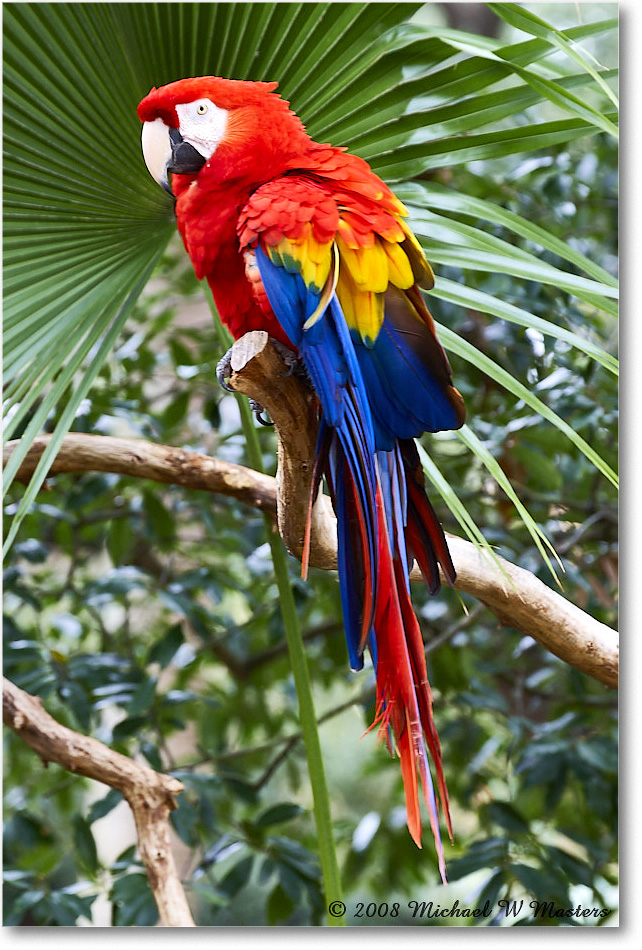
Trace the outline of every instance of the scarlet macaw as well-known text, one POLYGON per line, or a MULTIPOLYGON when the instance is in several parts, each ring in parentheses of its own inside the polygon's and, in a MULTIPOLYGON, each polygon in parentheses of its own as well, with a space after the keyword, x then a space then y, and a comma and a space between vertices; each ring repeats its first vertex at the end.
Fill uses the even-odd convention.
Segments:
POLYGON ((441 807, 452 838, 447 794, 420 629, 409 598, 409 569, 415 557, 433 594, 440 590, 439 564, 451 585, 455 572, 442 529, 426 495, 414 438, 424 432, 459 428, 466 417, 462 397, 453 386, 451 370, 418 286, 431 289, 434 276, 419 244, 406 223, 404 206, 363 160, 341 148, 313 142, 287 102, 273 92, 278 84, 205 77, 180 80, 151 91, 139 104, 144 157, 152 176, 176 198, 177 224, 199 280, 207 278, 221 318, 236 337, 260 328, 301 358, 318 399, 320 426, 314 488, 325 475, 338 519, 338 563, 345 631, 351 668, 360 669, 367 646, 377 674, 377 722, 391 749, 394 741, 400 757, 410 834, 421 848, 418 773, 422 781, 443 880, 445 867, 427 748, 434 764, 441 807))

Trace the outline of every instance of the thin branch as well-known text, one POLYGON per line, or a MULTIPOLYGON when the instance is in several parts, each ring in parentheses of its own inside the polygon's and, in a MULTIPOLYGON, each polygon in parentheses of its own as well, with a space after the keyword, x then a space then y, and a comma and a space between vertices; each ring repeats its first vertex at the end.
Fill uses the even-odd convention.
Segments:
MULTIPOLYGON (((273 645, 250 655, 245 660, 240 660, 224 647, 224 640, 230 636, 227 632, 215 640, 208 641, 208 649, 212 650, 216 656, 230 671, 237 680, 247 679, 251 672, 278 657, 287 654, 288 647, 285 639, 280 640, 273 645)), ((341 632, 343 628, 342 624, 336 621, 329 621, 312 627, 302 632, 301 637, 304 643, 319 637, 341 632)))
POLYGON ((5 723, 38 754, 45 766, 50 762, 55 762, 71 772, 91 778, 120 791, 130 805, 135 821, 140 854, 158 907, 161 923, 166 926, 195 926, 175 864, 171 849, 169 814, 176 807, 175 796, 183 790, 182 783, 173 777, 159 773, 112 750, 95 739, 75 732, 60 724, 46 712, 40 699, 28 694, 3 677, 3 718, 5 723))
POLYGON ((288 757, 290 753, 298 744, 302 738, 302 732, 289 738, 282 749, 275 757, 261 776, 252 786, 257 794, 270 780, 281 764, 283 764, 288 757))
MULTIPOLYGON (((197 453, 136 440, 76 434, 67 435, 49 473, 96 470, 115 472, 226 494, 277 517, 279 531, 289 552, 301 560, 316 444, 317 421, 314 397, 303 382, 291 374, 263 331, 253 331, 234 344, 230 385, 263 405, 273 419, 278 435, 279 464, 276 479, 197 453)), ((525 633, 570 665, 614 689, 618 685, 618 638, 615 631, 590 616, 523 569, 498 556, 492 561, 471 542, 448 534, 448 544, 457 573, 456 588, 477 598, 497 616, 501 624, 525 633)), ((311 567, 336 570, 336 521, 329 497, 319 494, 312 511, 311 567)), ((35 440, 16 477, 27 482, 50 437, 44 435, 35 440)), ((12 442, 5 449, 5 462, 18 443, 12 442)), ((422 579, 415 567, 410 579, 422 579)))
POLYGON ((558 554, 562 555, 565 554, 581 541, 590 530, 603 521, 610 521, 616 528, 618 521, 617 516, 615 512, 609 509, 602 509, 594 512, 586 518, 583 522, 570 536, 559 541, 556 546, 558 554))

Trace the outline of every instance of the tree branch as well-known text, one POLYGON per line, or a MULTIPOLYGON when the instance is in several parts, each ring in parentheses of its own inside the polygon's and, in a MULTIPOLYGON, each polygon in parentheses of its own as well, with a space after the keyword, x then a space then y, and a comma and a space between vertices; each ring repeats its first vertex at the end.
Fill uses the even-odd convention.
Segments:
MULTIPOLYGON (((196 453, 136 440, 76 434, 67 435, 49 473, 94 470, 116 472, 226 494, 276 516, 279 530, 289 552, 301 560, 316 444, 317 424, 315 400, 308 387, 289 371, 263 331, 253 331, 236 342, 233 348, 231 387, 263 404, 274 422, 278 437, 278 470, 276 479, 196 453)), ((496 560, 486 557, 473 543, 448 534, 448 543, 457 573, 456 588, 477 598, 496 614, 501 623, 529 635, 568 664, 615 689, 618 682, 618 638, 616 632, 578 608, 527 571, 498 556, 496 560)), ((336 569, 336 521, 329 497, 320 493, 313 507, 310 565, 323 569, 336 569)), ((50 437, 44 435, 35 440, 16 477, 28 482, 50 437)), ((12 442, 5 449, 5 462, 18 443, 12 442)), ((411 576, 412 581, 422 579, 416 567, 411 576)))
MULTIPOLYGON (((272 514, 276 511, 274 479, 241 466, 230 463, 193 451, 160 445, 143 440, 69 433, 65 437, 62 445, 47 475, 93 471, 111 472, 231 496, 249 505, 272 514)), ((46 435, 34 439, 16 475, 16 481, 28 483, 51 437, 46 435)), ((3 456, 3 468, 19 443, 16 439, 5 446, 3 456)))
POLYGON ((84 736, 61 725, 46 712, 40 699, 27 693, 3 677, 3 718, 5 723, 38 754, 45 765, 55 762, 71 772, 94 779, 120 791, 130 805, 135 821, 140 854, 158 907, 161 924, 168 926, 195 926, 172 855, 168 815, 176 807, 175 796, 183 790, 183 784, 173 777, 159 773, 112 750, 94 738, 84 736))

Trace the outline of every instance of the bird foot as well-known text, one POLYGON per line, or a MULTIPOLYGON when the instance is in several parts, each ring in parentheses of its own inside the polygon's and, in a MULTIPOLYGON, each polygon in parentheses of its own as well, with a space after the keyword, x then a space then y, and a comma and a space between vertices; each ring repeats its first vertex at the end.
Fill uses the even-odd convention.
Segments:
POLYGON ((216 369, 216 376, 221 387, 228 392, 234 392, 234 390, 227 384, 226 379, 230 377, 232 373, 231 365, 232 351, 231 347, 218 362, 216 369))
MULTIPOLYGON (((310 377, 302 359, 286 346, 275 338, 270 337, 269 341, 286 365, 288 371, 282 375, 289 376, 294 375, 304 380, 311 385, 310 377)), ((216 374, 219 383, 223 389, 229 392, 235 391, 225 381, 232 375, 231 360, 232 348, 230 348, 217 363, 216 374)))
MULTIPOLYGON (((270 342, 286 365, 287 370, 282 376, 296 376, 304 380, 311 386, 311 380, 302 359, 280 341, 270 337, 270 342)), ((216 369, 216 375, 219 383, 223 389, 229 392, 235 392, 225 381, 232 375, 232 348, 230 348, 218 362, 216 369)), ((264 416, 265 408, 255 400, 250 398, 249 403, 257 421, 264 426, 273 426, 272 422, 264 416)))
POLYGON ((249 405, 257 421, 262 425, 267 427, 275 425, 272 421, 263 417, 263 413, 266 411, 264 407, 254 399, 249 398, 249 405))
POLYGON ((310 385, 311 385, 309 374, 301 357, 297 355, 289 348, 279 341, 270 337, 271 344, 283 360, 287 368, 287 372, 281 375, 289 376, 293 375, 302 379, 310 385))

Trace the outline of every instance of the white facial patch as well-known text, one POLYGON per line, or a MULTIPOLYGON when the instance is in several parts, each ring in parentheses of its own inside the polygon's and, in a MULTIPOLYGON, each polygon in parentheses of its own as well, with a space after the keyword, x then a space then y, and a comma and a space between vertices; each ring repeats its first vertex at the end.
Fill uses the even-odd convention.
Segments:
POLYGON ((200 99, 193 102, 175 105, 176 110, 179 120, 179 130, 184 140, 193 146, 205 159, 209 159, 214 153, 225 135, 228 112, 218 107, 208 99, 200 99))

